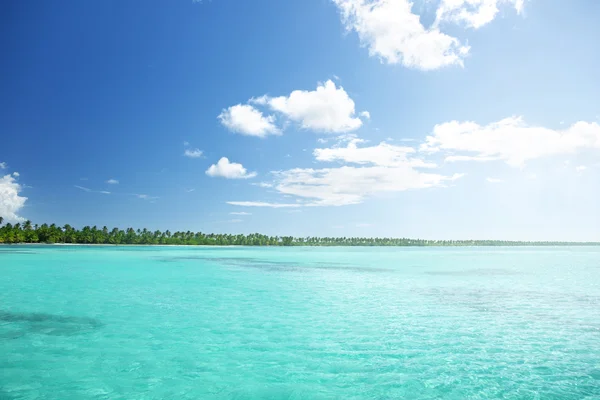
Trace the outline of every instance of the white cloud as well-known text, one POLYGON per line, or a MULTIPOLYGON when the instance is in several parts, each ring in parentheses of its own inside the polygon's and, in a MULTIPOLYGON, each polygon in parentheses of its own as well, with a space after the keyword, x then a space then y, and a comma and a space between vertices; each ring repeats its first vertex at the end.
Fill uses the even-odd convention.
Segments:
POLYGON ((504 181, 501 179, 496 178, 488 177, 486 178, 486 182, 491 183, 501 183, 504 181))
POLYGON ((270 134, 279 134, 280 132, 276 125, 274 124, 275 120, 274 116, 264 116, 262 112, 250 105, 237 104, 222 111, 218 118, 225 127, 234 132, 249 136, 264 137, 270 134))
POLYGON ((187 141, 184 141, 183 144, 184 146, 188 146, 191 144, 187 141))
POLYGON ((333 0, 340 12, 346 29, 355 31, 358 35, 362 45, 368 48, 370 55, 378 57, 384 62, 391 64, 402 64, 407 67, 429 70, 435 69, 450 65, 463 65, 463 61, 469 51, 469 46, 461 44, 458 39, 443 33, 437 27, 425 28, 420 21, 420 17, 412 12, 412 3, 408 0, 333 0))
POLYGON ((197 148, 193 148, 195 149, 185 149, 184 154, 184 156, 191 158, 198 158, 202 157, 203 153, 204 152, 197 148))
POLYGON ((352 131, 358 129, 362 124, 361 118, 355 117, 355 103, 340 85, 339 89, 333 81, 329 80, 323 84, 318 84, 317 89, 312 91, 300 90, 295 90, 288 96, 271 97, 267 96, 251 99, 253 103, 270 107, 274 111, 280 113, 288 119, 298 123, 304 129, 315 131, 339 133, 352 131))
POLYGON ((222 157, 217 163, 210 166, 206 173, 208 175, 212 177, 223 177, 229 179, 246 179, 254 177, 257 175, 255 172, 249 172, 244 168, 242 164, 230 162, 227 157, 222 157))
POLYGON ((15 177, 19 177, 21 175, 17 172, 13 172, 13 176, 15 177))
POLYGON ((8 167, 6 162, 0 162, 0 169, 6 169, 8 167))
POLYGON ((137 198, 145 200, 155 200, 159 198, 156 196, 152 196, 145 194, 134 194, 137 198))
POLYGON ((228 214, 232 215, 236 215, 245 216, 252 215, 251 213, 245 212, 231 212, 228 214))
POLYGON ((366 119, 370 119, 371 117, 369 111, 363 111, 359 113, 359 117, 360 116, 366 119))
POLYGON ((98 190, 93 190, 89 188, 77 185, 74 185, 74 187, 81 190, 85 192, 92 193, 98 193, 108 195, 110 195, 112 192, 104 190, 96 191, 98 190))
POLYGON ((469 154, 449 156, 445 161, 461 161, 470 160, 481 161, 502 160, 511 166, 522 167, 527 161, 544 157, 572 154, 585 149, 600 149, 600 125, 595 122, 591 123, 580 121, 563 130, 557 130, 526 124, 521 117, 511 117, 483 126, 473 122, 464 122, 454 121, 441 124, 435 126, 432 133, 420 147, 421 151, 431 153, 443 151, 452 153, 463 152, 469 154))
POLYGON ((461 24, 472 28, 477 29, 493 21, 499 12, 499 4, 511 4, 519 14, 523 11, 524 0, 442 0, 436 12, 436 20, 434 24, 436 27, 440 22, 445 21, 461 24))
POLYGON ((259 182, 257 183, 251 183, 251 185, 258 186, 264 188, 269 188, 273 187, 273 184, 266 182, 259 182))
POLYGON ((356 145, 363 141, 355 137, 344 147, 335 146, 330 148, 315 149, 313 153, 317 161, 329 162, 336 161, 358 165, 316 169, 310 168, 297 168, 284 171, 273 171, 275 190, 284 197, 289 196, 296 198, 296 203, 287 203, 252 201, 232 201, 228 204, 251 207, 291 208, 325 206, 337 206, 361 203, 368 197, 383 193, 447 186, 446 184, 461 178, 465 174, 456 174, 449 176, 433 173, 420 172, 421 167, 432 168, 436 166, 419 158, 408 156, 416 154, 416 150, 411 147, 395 146, 383 142, 376 146, 362 147, 356 145))
POLYGON ((24 207, 27 197, 20 196, 22 186, 17 182, 13 176, 8 174, 0 178, 0 216, 2 216, 6 222, 16 223, 24 221, 24 218, 18 215, 19 211, 24 207))
POLYGON ((74 185, 74 187, 84 191, 87 192, 91 192, 93 191, 89 188, 76 185, 74 185))
POLYGON ((276 189, 279 193, 296 196, 306 202, 304 206, 337 206, 362 203, 367 197, 381 193, 404 191, 414 189, 421 189, 439 186, 443 186, 446 182, 458 179, 462 175, 446 176, 438 174, 419 172, 408 163, 391 167, 376 166, 364 167, 357 167, 343 166, 338 168, 308 169, 299 168, 275 173, 277 181, 276 189))
POLYGON ((111 184, 114 185, 119 184, 119 181, 115 179, 110 179, 106 181, 107 184, 111 184))
POLYGON ((582 172, 586 170, 587 168, 587 167, 583 165, 580 165, 575 168, 575 170, 578 172, 582 172))
POLYGON ((357 143, 363 142, 360 139, 350 140, 346 147, 336 147, 320 149, 314 149, 313 154, 318 161, 338 161, 346 163, 363 164, 369 164, 390 167, 404 165, 409 165, 415 167, 425 167, 432 168, 437 165, 415 158, 409 158, 408 155, 415 153, 415 149, 411 147, 393 145, 383 142, 376 146, 357 148, 357 143))
POLYGON ((191 189, 185 189, 185 192, 189 193, 195 191, 195 189, 193 188, 189 188, 191 189))

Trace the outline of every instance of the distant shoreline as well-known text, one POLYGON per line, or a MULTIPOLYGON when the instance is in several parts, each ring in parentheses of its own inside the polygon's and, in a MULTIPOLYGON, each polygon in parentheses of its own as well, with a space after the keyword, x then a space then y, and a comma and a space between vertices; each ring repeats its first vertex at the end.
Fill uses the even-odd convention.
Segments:
POLYGON ((27 244, 31 245, 42 244, 64 246, 199 246, 212 247, 522 247, 533 246, 537 247, 550 246, 600 246, 600 242, 564 241, 528 241, 506 240, 433 240, 391 237, 353 237, 349 236, 331 237, 307 236, 298 237, 292 236, 266 235, 258 233, 242 234, 230 234, 184 231, 154 230, 129 228, 125 229, 91 226, 77 229, 67 224, 62 227, 52 224, 33 225, 31 221, 13 224, 7 223, 2 225, 3 220, 0 216, 0 244, 27 244))
POLYGON ((75 247, 184 247, 221 248, 259 248, 302 248, 326 248, 330 247, 361 248, 369 247, 386 248, 399 248, 403 247, 418 248, 450 248, 481 247, 483 248, 522 247, 600 247, 600 242, 563 242, 557 243, 535 242, 531 242, 520 244, 461 244, 447 245, 441 244, 437 245, 433 244, 423 245, 410 244, 404 245, 346 245, 342 244, 312 245, 290 245, 286 246, 278 245, 224 245, 202 244, 195 245, 175 244, 113 244, 91 243, 24 243, 0 243, 0 246, 30 246, 75 247))

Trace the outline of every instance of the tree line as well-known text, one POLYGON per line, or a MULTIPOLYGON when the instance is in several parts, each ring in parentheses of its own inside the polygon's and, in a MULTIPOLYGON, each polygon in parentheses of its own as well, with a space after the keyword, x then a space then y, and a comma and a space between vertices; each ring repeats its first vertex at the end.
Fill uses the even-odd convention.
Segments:
POLYGON ((86 226, 81 229, 77 229, 68 224, 61 227, 54 224, 33 225, 30 221, 15 224, 7 223, 3 225, 3 218, 0 216, 0 244, 37 243, 105 244, 110 245, 130 244, 147 245, 228 245, 251 246, 517 246, 540 245, 600 245, 595 242, 540 242, 485 240, 431 240, 400 238, 335 237, 312 237, 270 236, 257 233, 247 234, 217 234, 188 231, 184 232, 180 231, 175 232, 155 230, 128 228, 124 230, 117 228, 109 229, 105 226, 101 228, 86 226))

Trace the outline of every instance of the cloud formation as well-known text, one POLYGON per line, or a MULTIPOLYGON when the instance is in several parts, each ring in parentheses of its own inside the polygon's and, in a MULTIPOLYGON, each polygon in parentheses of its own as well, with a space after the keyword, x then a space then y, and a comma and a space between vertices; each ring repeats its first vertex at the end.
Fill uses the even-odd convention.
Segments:
POLYGON ((372 166, 368 167, 355 167, 345 166, 337 168, 324 168, 320 169, 304 168, 299 168, 276 173, 276 179, 278 183, 275 187, 279 193, 295 196, 305 201, 311 206, 337 206, 361 203, 368 197, 381 193, 402 191, 442 186, 447 182, 458 179, 461 175, 447 176, 439 174, 420 172, 408 164, 391 167, 372 166))
POLYGON ((233 132, 238 133, 243 135, 259 137, 263 138, 269 135, 276 135, 281 133, 278 127, 274 124, 275 120, 275 116, 266 116, 260 111, 251 105, 247 104, 238 104, 224 109, 218 117, 223 126, 233 132))
POLYGON ((254 201, 233 201, 228 204, 241 206, 283 208, 326 206, 338 206, 362 203, 367 197, 383 193, 444 186, 447 183, 460 178, 463 174, 455 174, 451 176, 420 171, 424 168, 432 168, 436 165, 408 155, 416 153, 415 149, 409 147, 395 146, 384 143, 369 147, 358 147, 359 139, 354 139, 348 143, 346 147, 336 147, 316 149, 313 153, 317 161, 329 162, 338 161, 359 166, 346 166, 327 168, 296 168, 288 170, 272 172, 274 178, 273 187, 278 193, 296 198, 297 203, 286 203, 254 201))
POLYGON ((119 181, 115 179, 110 179, 106 181, 107 184, 111 184, 114 185, 119 184, 119 181))
MULTIPOLYGON (((24 218, 18 215, 19 212, 24 206, 28 198, 20 195, 22 188, 13 175, 7 174, 0 178, 0 216, 2 216, 6 222, 15 223, 24 221, 24 218)), ((5 163, 0 163, 5 165, 2 169, 6 168, 5 163)))
POLYGON ((318 148, 313 151, 316 160, 325 162, 338 161, 346 163, 361 164, 370 164, 380 166, 392 167, 396 166, 409 165, 413 167, 434 168, 436 164, 427 162, 417 158, 411 158, 408 156, 417 152, 414 148, 406 146, 397 146, 382 142, 376 146, 364 147, 358 147, 357 144, 363 141, 359 139, 353 139, 344 147, 318 148))
MULTIPOLYGON (((302 90, 294 90, 287 96, 272 97, 264 96, 250 100, 254 104, 267 106, 273 111, 294 122, 299 124, 301 128, 318 132, 335 133, 349 132, 358 129, 362 124, 361 119, 355 116, 355 103, 341 86, 337 87, 333 81, 329 80, 324 83, 318 84, 316 89, 312 91, 302 90)), ((366 118, 369 114, 363 111, 362 116, 366 118)))
POLYGON ((453 65, 462 66, 471 48, 454 37, 442 32, 440 26, 444 23, 454 23, 473 28, 479 28, 491 22, 499 12, 498 5, 503 4, 512 5, 519 14, 522 10, 524 0, 441 0, 436 12, 436 19, 430 28, 425 28, 417 14, 413 13, 413 3, 409 0, 332 0, 339 10, 343 24, 347 30, 356 32, 362 45, 368 49, 371 56, 377 57, 383 62, 390 64, 401 64, 406 67, 424 70, 431 70, 453 65))
POLYGON ((266 95, 250 99, 247 104, 238 104, 223 110, 218 117, 222 124, 231 131, 251 136, 264 137, 270 134, 281 134, 285 126, 291 123, 297 125, 301 129, 308 130, 319 133, 344 133, 353 131, 362 126, 361 117, 367 119, 371 116, 366 110, 356 115, 355 104, 343 87, 337 87, 333 81, 329 80, 324 83, 318 83, 316 90, 294 90, 289 95, 274 97, 266 95), (266 109, 264 114, 259 108, 266 109), (280 122, 278 127, 276 124, 276 120, 280 122))
POLYGON ((436 19, 434 27, 445 21, 459 24, 463 24, 467 27, 478 29, 494 20, 499 12, 498 6, 502 4, 512 5, 517 13, 521 14, 524 4, 524 0, 442 0, 436 12, 436 19))
POLYGON ((420 151, 427 153, 467 153, 465 154, 451 154, 446 158, 446 162, 465 161, 486 161, 501 160, 514 167, 521 167, 531 160, 549 156, 573 154, 585 149, 600 149, 600 125, 595 122, 577 122, 566 129, 558 130, 528 125, 522 117, 511 117, 483 126, 471 121, 463 122, 453 121, 440 124, 435 126, 431 135, 426 137, 425 143, 421 144, 420 151))
POLYGON ((202 157, 203 153, 204 152, 197 148, 191 149, 187 148, 189 149, 185 149, 184 154, 184 156, 191 158, 198 158, 202 157))
POLYGON ((431 70, 450 65, 463 65, 463 61, 469 51, 469 46, 461 44, 458 39, 443 33, 436 27, 426 28, 421 24, 419 16, 412 12, 412 3, 408 0, 333 0, 340 12, 343 23, 348 31, 355 31, 358 35, 362 45, 368 49, 371 56, 377 57, 383 62, 390 64, 401 64, 406 67, 427 70, 431 70))
POLYGON ((246 179, 255 177, 257 174, 254 172, 249 172, 244 168, 242 164, 232 162, 231 163, 227 157, 222 157, 217 163, 210 166, 206 172, 207 175, 213 177, 221 177, 229 179, 246 179))

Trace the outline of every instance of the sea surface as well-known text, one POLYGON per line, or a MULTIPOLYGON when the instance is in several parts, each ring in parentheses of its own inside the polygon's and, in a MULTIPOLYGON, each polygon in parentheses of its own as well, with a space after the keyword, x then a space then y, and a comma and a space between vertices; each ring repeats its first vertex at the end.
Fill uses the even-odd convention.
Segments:
POLYGON ((462 399, 600 399, 600 247, 457 248, 272 248, 37 246, 0 246, 0 399, 462 399))

